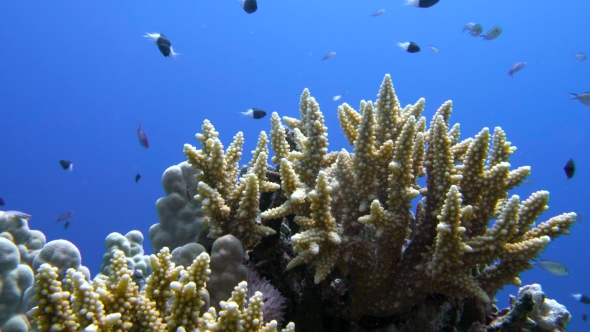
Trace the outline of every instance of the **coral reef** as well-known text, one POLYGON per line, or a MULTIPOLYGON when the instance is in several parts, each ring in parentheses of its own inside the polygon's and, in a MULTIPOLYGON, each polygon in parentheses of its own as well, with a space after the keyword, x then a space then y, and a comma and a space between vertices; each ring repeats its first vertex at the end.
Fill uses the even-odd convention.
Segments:
MULTIPOLYGON (((270 134, 262 131, 247 167, 239 169, 244 137, 240 131, 225 151, 213 125, 206 119, 197 137, 202 149, 186 144, 183 149, 188 161, 168 168, 161 179, 166 195, 155 203, 160 222, 150 228, 149 239, 156 255, 144 256, 141 232, 108 235, 101 273, 92 280, 74 244, 61 240, 46 243, 42 233, 29 230, 25 219, 0 215, 0 287, 0 309, 12 300, 17 306, 0 312, 0 328, 4 331, 195 331, 276 331, 283 321, 294 321, 301 331, 471 331, 505 327, 536 330, 564 330, 570 316, 562 305, 545 298, 538 284, 521 288, 510 310, 498 312, 492 303, 496 292, 508 283, 520 286, 519 273, 532 267, 528 262, 538 256, 551 240, 568 233, 577 216, 573 213, 562 214, 535 225, 536 219, 548 208, 549 192, 539 190, 524 200, 509 193, 530 174, 530 167, 511 168, 510 157, 515 150, 500 127, 482 129, 475 137, 460 140, 460 125, 449 125, 452 103, 448 100, 437 110, 429 124, 423 115, 425 99, 401 108, 389 75, 385 76, 375 102, 361 101, 358 111, 345 103, 338 107, 338 119, 352 151, 329 152, 328 132, 319 105, 305 88, 299 102, 300 119, 272 114, 270 134), (269 166, 269 142, 274 153, 269 166), (29 308, 30 322, 23 314, 29 308)), ((284 331, 293 331, 295 325, 288 323, 284 331)))

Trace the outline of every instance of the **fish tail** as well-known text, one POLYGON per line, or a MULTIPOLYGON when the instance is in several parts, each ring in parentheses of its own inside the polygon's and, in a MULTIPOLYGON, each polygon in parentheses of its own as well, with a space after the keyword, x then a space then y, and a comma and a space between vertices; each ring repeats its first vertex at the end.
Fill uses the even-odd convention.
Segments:
POLYGON ((574 93, 570 93, 570 95, 572 95, 571 99, 577 99, 578 95, 574 93))

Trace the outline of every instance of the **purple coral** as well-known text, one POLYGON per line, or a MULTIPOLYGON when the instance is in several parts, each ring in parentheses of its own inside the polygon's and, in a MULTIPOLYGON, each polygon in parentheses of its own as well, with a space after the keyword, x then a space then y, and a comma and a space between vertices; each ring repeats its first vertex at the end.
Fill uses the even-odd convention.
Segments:
POLYGON ((262 309, 264 320, 264 322, 269 322, 273 320, 276 320, 279 326, 282 326, 284 313, 286 308, 286 298, 267 280, 259 276, 258 273, 251 268, 247 268, 247 276, 248 290, 247 297, 250 298, 259 290, 263 295, 263 299, 264 303, 262 309))

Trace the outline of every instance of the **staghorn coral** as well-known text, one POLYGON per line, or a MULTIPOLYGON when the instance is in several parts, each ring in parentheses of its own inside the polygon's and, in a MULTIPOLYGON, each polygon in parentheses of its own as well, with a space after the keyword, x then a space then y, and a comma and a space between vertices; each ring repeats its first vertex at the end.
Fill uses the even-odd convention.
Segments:
POLYGON ((294 130, 297 149, 287 153, 285 132, 275 112, 271 118, 271 136, 276 162, 280 158, 281 186, 287 200, 282 205, 261 213, 262 219, 275 219, 293 214, 302 230, 291 238, 297 255, 289 264, 289 269, 305 262, 313 267, 315 284, 325 279, 336 266, 349 277, 353 311, 357 315, 385 316, 407 312, 412 306, 422 303, 428 294, 438 293, 457 298, 474 297, 485 303, 508 282, 519 286, 518 274, 531 267, 528 261, 538 255, 552 239, 567 233, 577 216, 573 213, 562 214, 534 227, 535 220, 547 207, 549 192, 538 191, 522 202, 517 195, 509 197, 508 192, 522 182, 530 172, 529 166, 510 170, 509 157, 515 151, 500 127, 495 128, 493 136, 486 127, 476 137, 460 141, 460 127, 448 125, 453 103, 447 101, 438 109, 428 127, 422 113, 425 103, 424 99, 402 108, 395 94, 390 76, 386 74, 375 103, 362 101, 358 112, 345 103, 338 108, 338 116, 345 136, 354 148, 354 154, 343 150, 336 155, 328 152, 327 132, 319 106, 306 88, 300 99, 301 119, 282 118, 294 130), (415 217, 411 212, 412 202, 421 195, 415 217), (421 185, 418 180, 425 175, 427 184, 421 185), (488 228, 489 221, 495 219, 493 225, 488 228))
MULTIPOLYGON (((228 302, 221 301, 221 310, 218 315, 213 307, 204 310, 209 296, 205 288, 211 272, 209 268, 209 255, 205 252, 201 253, 186 270, 181 266, 177 268, 170 260, 171 256, 167 248, 163 248, 159 254, 151 256, 153 274, 148 277, 146 287, 141 293, 131 277, 132 272, 127 266, 127 259, 123 251, 114 249, 112 254, 108 277, 98 278, 91 282, 86 280, 84 273, 71 269, 67 270, 65 278, 60 282, 58 269, 47 263, 42 264, 37 271, 35 285, 32 291, 37 304, 28 314, 31 319, 35 331, 126 331, 217 331, 222 330, 267 331, 277 331, 277 322, 274 320, 265 324, 262 315, 263 302, 261 293, 257 293, 249 299, 246 298, 247 284, 244 280, 236 286, 228 302), (205 311, 203 315, 198 314, 201 310, 205 311)), ((283 331, 294 331, 294 324, 290 323, 283 331)))
POLYGON ((195 171, 198 184, 198 194, 194 197, 202 203, 202 208, 209 216, 209 237, 216 239, 227 234, 231 234, 237 237, 245 247, 253 247, 261 238, 276 233, 273 229, 260 224, 259 215, 259 206, 260 192, 270 192, 278 190, 280 185, 267 181, 266 176, 268 153, 268 139, 265 132, 261 132, 256 149, 252 151, 253 157, 250 163, 248 173, 239 178, 239 162, 242 154, 243 136, 241 132, 235 135, 234 140, 225 152, 213 125, 206 119, 202 127, 203 133, 195 135, 202 145, 202 151, 188 144, 184 144, 184 152, 195 171))

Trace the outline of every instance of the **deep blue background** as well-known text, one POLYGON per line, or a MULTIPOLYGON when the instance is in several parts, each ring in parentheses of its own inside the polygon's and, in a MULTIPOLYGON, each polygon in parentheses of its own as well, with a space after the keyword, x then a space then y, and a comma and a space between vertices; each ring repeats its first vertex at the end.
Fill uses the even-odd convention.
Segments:
MULTIPOLYGON (((356 108, 361 99, 374 100, 384 74, 390 73, 403 106, 424 96, 427 101, 426 115, 429 119, 444 100, 454 100, 453 122, 461 123, 463 138, 475 135, 482 127, 502 126, 518 149, 511 161, 513 166, 532 165, 532 185, 514 190, 523 199, 536 189, 551 191, 550 209, 543 218, 569 211, 585 212, 590 182, 588 157, 590 108, 568 98, 570 92, 590 91, 590 61, 577 62, 571 54, 590 50, 588 43, 590 1, 443 0, 429 10, 405 6, 403 0, 339 1, 281 1, 259 0, 259 11, 248 16, 235 0, 165 1, 106 1, 0 1, 2 43, 0 67, 0 196, 6 200, 6 210, 21 210, 33 215, 29 227, 43 231, 49 240, 65 238, 79 245, 84 263, 96 274, 104 251, 103 239, 113 230, 124 234, 136 228, 146 235, 145 248, 151 253, 147 231, 157 220, 154 202, 163 195, 160 180, 164 169, 185 159, 182 149, 184 143, 196 144, 194 137, 206 117, 215 125, 226 147, 237 130, 245 132, 245 161, 249 160, 259 132, 270 128, 268 118, 256 122, 237 113, 254 106, 283 115, 298 116, 299 93, 307 86, 319 102, 330 130, 330 151, 348 146, 339 129, 335 108, 342 102, 348 102, 356 108), (165 33, 181 56, 174 60, 163 58, 152 41, 141 37, 147 32, 165 33), (471 21, 483 24, 484 32, 498 24, 504 32, 497 40, 483 42, 460 31, 471 21), (135 136, 140 120, 152 144, 148 150, 141 148, 135 136), (65 210, 77 211, 68 230, 53 222, 65 210), (574 157, 578 171, 574 179, 567 181, 562 168, 567 160, 574 157), (423 47, 418 54, 403 53, 396 42, 413 41, 423 47), (74 173, 64 172, 56 161, 69 158, 75 164, 74 173), (507 70, 516 62, 527 61, 527 67, 510 78, 507 70), (337 104, 330 99, 345 90, 349 93, 337 104), (338 52, 332 60, 319 61, 329 51, 338 52), (369 16, 380 7, 387 11, 380 17, 369 16), (436 45, 442 52, 434 55, 426 45, 436 45), (136 184, 133 177, 139 172, 143 178, 136 184)), ((553 242, 541 257, 565 262, 572 274, 559 278, 537 268, 522 274, 523 283, 541 282, 547 295, 566 305, 573 315, 571 331, 583 330, 582 314, 590 309, 569 296, 572 292, 590 295, 588 227, 583 222, 572 227, 572 235, 553 242)), ((508 286, 498 297, 503 307, 516 288, 508 286)))

